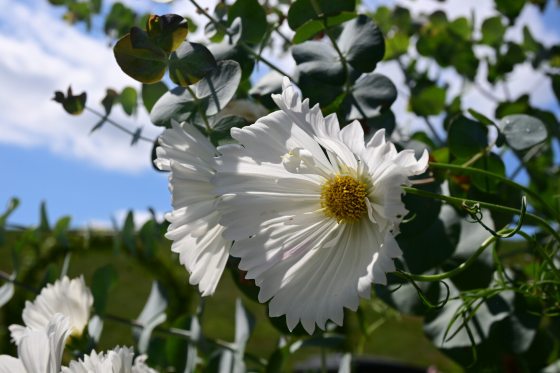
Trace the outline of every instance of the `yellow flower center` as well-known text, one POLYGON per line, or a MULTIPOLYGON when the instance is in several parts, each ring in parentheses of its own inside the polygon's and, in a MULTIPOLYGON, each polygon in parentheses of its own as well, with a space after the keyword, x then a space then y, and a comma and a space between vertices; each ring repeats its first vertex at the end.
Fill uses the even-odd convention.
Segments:
POLYGON ((334 218, 339 222, 351 223, 360 219, 367 211, 366 199, 368 192, 367 184, 350 176, 343 176, 337 175, 323 184, 321 194, 321 205, 324 209, 325 216, 334 218))

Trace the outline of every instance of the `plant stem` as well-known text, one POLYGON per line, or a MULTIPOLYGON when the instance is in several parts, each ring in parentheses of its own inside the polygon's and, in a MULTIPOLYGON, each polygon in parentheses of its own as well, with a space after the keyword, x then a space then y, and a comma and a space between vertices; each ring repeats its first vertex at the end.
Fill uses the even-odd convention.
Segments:
MULTIPOLYGON (((120 130, 132 136, 136 135, 135 134, 134 132, 128 129, 127 128, 111 119, 106 115, 104 115, 96 110, 90 107, 86 106, 85 109, 97 116, 103 119, 108 123, 109 123, 120 130)), ((155 139, 151 139, 143 136, 139 136, 139 139, 148 142, 152 144, 155 142, 155 139)))
MULTIPOLYGON (((441 200, 453 205, 460 206, 466 203, 471 204, 477 204, 481 207, 500 212, 510 213, 518 215, 522 215, 520 211, 516 209, 508 207, 485 202, 454 197, 434 193, 427 191, 409 187, 403 187, 403 190, 408 194, 416 195, 422 197, 441 200)), ((549 225, 547 221, 536 215, 527 212, 524 217, 531 220, 540 225, 560 243, 560 235, 554 228, 549 225)))
MULTIPOLYGON (((497 236, 490 236, 484 241, 474 254, 465 261, 455 268, 449 271, 443 273, 432 275, 421 275, 408 273, 408 272, 400 271, 392 272, 396 275, 404 279, 408 279, 416 281, 429 282, 437 282, 454 276, 459 274, 471 266, 485 249, 497 240, 497 236)), ((507 233, 512 230, 507 229, 499 232, 501 233, 507 233)))
POLYGON ((457 165, 442 163, 431 162, 429 165, 430 168, 443 169, 454 171, 458 171, 466 173, 483 175, 489 177, 493 178, 524 192, 525 193, 530 196, 541 205, 541 207, 545 209, 556 218, 556 220, 560 222, 560 216, 557 212, 550 208, 546 202, 542 199, 540 195, 531 189, 520 184, 510 179, 493 173, 485 170, 457 165))
MULTIPOLYGON (((242 48, 257 59, 259 60, 272 69, 283 75, 287 77, 293 81, 293 78, 271 62, 266 59, 259 54, 253 51, 253 49, 243 41, 239 41, 238 44, 242 48)), ((231 32, 213 17, 202 7, 198 4, 196 0, 189 0, 197 9, 204 16, 219 29, 225 32, 229 36, 231 36, 231 32)))
POLYGON ((195 92, 187 85, 186 84, 185 88, 189 93, 193 99, 200 114, 204 123, 208 135, 212 134, 212 130, 205 112, 200 104, 200 99, 197 97, 195 92))
POLYGON ((422 116, 423 119, 430 130, 432 134, 436 140, 439 146, 440 145, 441 146, 444 142, 442 138, 440 137, 431 121, 430 120, 427 116, 422 116))

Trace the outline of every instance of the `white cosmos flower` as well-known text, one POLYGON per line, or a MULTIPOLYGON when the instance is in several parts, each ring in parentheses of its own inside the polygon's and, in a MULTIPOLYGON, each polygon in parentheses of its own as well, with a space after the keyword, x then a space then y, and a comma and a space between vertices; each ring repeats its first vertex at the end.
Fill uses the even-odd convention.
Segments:
POLYGON ((116 347, 115 349, 105 352, 97 353, 93 351, 88 355, 84 356, 82 360, 70 362, 69 367, 62 367, 62 373, 158 373, 145 364, 146 356, 142 354, 134 359, 134 353, 132 349, 127 347, 116 347))
POLYGON ((63 351, 66 339, 70 333, 69 318, 57 312, 44 328, 38 329, 24 328, 18 343, 18 354, 19 358, 15 358, 5 355, 0 355, 0 373, 59 373, 61 368, 61 363, 63 351))
POLYGON ((234 241, 230 254, 241 258, 239 266, 260 287, 259 302, 269 301, 269 316, 286 315, 288 327, 291 331, 300 321, 307 332, 312 333, 316 324, 323 330, 328 319, 342 325, 344 307, 357 310, 360 297, 370 298, 371 283, 386 283, 386 273, 396 270, 392 259, 402 254, 395 240, 399 224, 407 212, 401 199, 403 192, 401 186, 410 184, 409 176, 423 173, 427 167, 428 156, 426 151, 418 162, 412 150, 397 151, 392 143, 386 142, 384 130, 380 130, 365 144, 362 126, 356 121, 340 130, 336 115, 323 116, 318 105, 310 109, 308 99, 302 102, 296 89, 285 78, 282 94, 272 96, 282 110, 271 113, 250 126, 231 130, 232 137, 241 144, 220 147, 219 169, 214 181, 218 193, 223 195, 220 207, 222 214, 221 224, 226 227, 223 237, 234 241))
POLYGON ((159 169, 171 172, 169 179, 169 188, 172 195, 173 211, 165 215, 170 224, 166 237, 173 241, 172 250, 179 254, 180 261, 190 273, 190 284, 197 285, 203 296, 213 294, 227 262, 231 242, 222 238, 223 227, 218 223, 220 216, 216 208, 218 198, 210 181, 215 174, 217 149, 197 129, 188 123, 179 124, 174 122, 171 129, 166 129, 160 137, 155 164, 159 169))
POLYGON ((82 276, 71 280, 66 276, 52 284, 47 284, 33 302, 27 301, 22 314, 22 318, 26 327, 19 325, 10 325, 11 337, 17 345, 25 330, 25 327, 36 330, 45 328, 56 313, 62 314, 68 317, 71 335, 76 336, 81 336, 83 331, 89 320, 90 314, 90 310, 93 304, 93 297, 82 276))

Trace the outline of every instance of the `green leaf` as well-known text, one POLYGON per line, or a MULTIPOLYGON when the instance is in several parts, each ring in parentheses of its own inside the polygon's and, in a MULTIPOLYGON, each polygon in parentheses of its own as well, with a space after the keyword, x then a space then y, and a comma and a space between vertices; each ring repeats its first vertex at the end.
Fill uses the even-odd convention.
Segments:
POLYGON ((265 34, 268 26, 268 23, 266 17, 266 13, 264 9, 257 0, 237 0, 229 7, 228 14, 228 26, 231 25, 236 18, 241 18, 242 22, 242 28, 241 39, 250 44, 258 44, 265 34))
MULTIPOLYGON (((188 349, 189 345, 191 342, 185 338, 174 335, 166 336, 165 343, 165 355, 170 365, 174 367, 176 372, 184 372, 186 365, 185 353, 188 349)), ((188 331, 191 325, 192 319, 190 315, 184 315, 175 320, 172 324, 172 327, 177 330, 178 329, 188 333, 188 331)))
POLYGON ((385 43, 381 31, 376 24, 374 24, 370 17, 364 15, 360 15, 346 23, 338 40, 338 44, 343 54, 350 65, 359 72, 370 72, 374 70, 378 62, 382 60, 385 53, 385 43))
POLYGON ((119 95, 118 94, 114 89, 110 88, 106 89, 106 94, 104 98, 102 99, 101 103, 105 110, 105 114, 106 116, 110 115, 113 106, 119 95))
POLYGON ((296 31, 300 27, 310 20, 319 18, 323 16, 331 16, 336 15, 342 12, 354 12, 356 5, 356 0, 346 0, 342 1, 338 0, 315 0, 319 9, 314 8, 312 0, 295 0, 290 6, 287 16, 288 24, 292 30, 296 31))
POLYGON ((121 235, 122 241, 130 253, 135 254, 136 250, 135 230, 134 217, 133 210, 129 210, 126 217, 121 231, 121 235))
POLYGON ((558 74, 552 74, 550 75, 551 79, 551 82, 553 91, 557 99, 558 103, 560 103, 560 75, 558 74))
POLYGON ((102 316, 105 314, 106 307, 108 303, 108 294, 117 281, 118 274, 114 267, 110 264, 97 268, 93 275, 91 289, 94 300, 93 308, 96 314, 102 316))
POLYGON ((137 29, 137 40, 134 44, 140 46, 134 47, 132 38, 130 33, 122 37, 116 44, 113 49, 116 60, 121 70, 134 79, 146 84, 158 82, 163 78, 167 65, 167 55, 165 51, 152 43, 144 31, 137 29))
MULTIPOLYGON (((404 195, 402 199, 409 214, 404 218, 405 222, 400 224, 400 231, 403 236, 412 236, 420 234, 427 229, 431 227, 438 218, 441 208, 441 201, 421 197, 413 195, 404 195)), ((441 193, 441 188, 436 182, 416 186, 418 189, 425 190, 436 193, 441 193)))
POLYGON ((50 229, 51 230, 45 201, 42 201, 40 207, 40 221, 38 229, 42 232, 45 233, 50 232, 50 229))
POLYGON ((244 306, 239 298, 236 301, 235 324, 235 335, 234 342, 236 347, 233 358, 234 372, 242 372, 246 371, 244 360, 245 347, 254 328, 255 324, 255 318, 244 306))
MULTIPOLYGON (((403 256, 410 272, 420 274, 442 265, 445 261, 453 255, 454 249, 454 244, 453 237, 448 233, 453 222, 449 217, 454 215, 452 210, 442 208, 439 213, 438 218, 421 230, 414 229, 414 231, 406 234, 401 234, 396 237, 398 243, 403 252, 403 256)), ((412 215, 406 218, 414 219, 414 215, 412 215)), ((423 224, 420 221, 413 224, 423 224)), ((432 219, 428 214, 425 216, 432 219)), ((418 219, 423 219, 421 215, 418 219)))
POLYGON ((56 91, 53 100, 61 104, 66 112, 72 115, 78 115, 84 111, 86 103, 87 97, 86 91, 78 95, 74 95, 70 86, 69 85, 67 92, 66 97, 62 91, 56 91))
POLYGON ((239 116, 233 115, 229 115, 219 118, 212 126, 212 130, 219 132, 229 132, 230 129, 236 127, 241 128, 249 124, 245 118, 239 116))
POLYGON ((501 16, 497 16, 485 19, 482 25, 481 32, 482 30, 482 36, 481 43, 496 47, 500 46, 502 44, 504 35, 506 31, 506 26, 503 25, 501 16))
POLYGON ((135 23, 136 17, 136 13, 131 9, 122 3, 120 2, 114 2, 109 13, 105 18, 104 30, 107 35, 113 35, 116 33, 118 38, 125 35, 135 23))
POLYGON ((197 97, 207 101, 206 111, 206 115, 212 115, 216 114, 224 108, 228 104, 235 94, 241 80, 241 67, 236 61, 230 60, 228 61, 219 61, 216 69, 206 77, 196 84, 196 93, 197 97))
POLYGON ((233 60, 238 62, 242 71, 242 80, 246 80, 251 76, 255 63, 254 57, 249 54, 245 49, 237 45, 237 43, 241 35, 241 19, 237 17, 234 21, 229 29, 228 29, 232 36, 224 39, 221 43, 214 43, 208 46, 209 49, 213 54, 216 61, 233 60))
POLYGON ((261 77, 251 88, 248 93, 254 98, 258 100, 266 107, 270 109, 275 108, 276 106, 271 97, 272 94, 276 94, 281 93, 282 89, 282 84, 283 76, 275 71, 271 71, 261 77))
POLYGON ((522 114, 516 114, 507 116, 501 119, 499 124, 501 131, 505 137, 507 142, 510 147, 516 150, 525 150, 546 140, 548 136, 546 126, 537 118, 522 114))
POLYGON ((218 113, 233 97, 239 85, 241 77, 241 70, 237 62, 228 60, 218 62, 217 68, 210 74, 194 85, 190 88, 198 99, 196 101, 189 90, 181 87, 177 87, 166 93, 156 102, 150 114, 150 118, 155 125, 166 126, 174 119, 181 122, 192 116, 194 116, 197 110, 204 110, 206 115, 210 116, 218 113))
POLYGON ((391 36, 386 38, 385 42, 386 50, 384 59, 389 60, 397 58, 402 55, 406 54, 408 52, 408 48, 410 43, 410 39, 408 35, 401 32, 396 32, 391 36))
MULTIPOLYGON (((0 287, 0 308, 1 308, 11 300, 15 292, 15 288, 13 282, 8 281, 0 287)), ((15 271, 10 277, 10 280, 15 280, 16 275, 15 271)))
POLYGON ((125 87, 122 91, 119 96, 119 101, 125 113, 130 116, 135 113, 137 108, 138 96, 136 90, 132 87, 125 87))
POLYGON ((521 12, 527 0, 495 0, 496 9, 501 13, 508 18, 511 25, 521 12))
POLYGON ((169 75, 172 81, 177 84, 183 86, 194 84, 217 68, 217 63, 212 54, 204 45, 196 43, 184 42, 177 50, 171 54, 169 61, 169 75))
MULTIPOLYGON (((472 167, 488 171, 500 176, 505 176, 505 165, 499 156, 494 153, 491 153, 481 158, 474 163, 472 167)), ((494 178, 492 178, 484 175, 474 174, 471 177, 472 183, 481 191, 487 193, 497 193, 500 182, 494 178)))
POLYGON ((355 18, 357 14, 353 12, 342 12, 341 14, 334 16, 326 18, 325 21, 321 20, 310 20, 308 21, 297 29, 292 40, 293 44, 298 44, 310 39, 320 32, 338 25, 355 18))
POLYGON ((486 126, 479 122, 471 120, 461 115, 451 122, 448 132, 448 142, 451 153, 460 159, 467 159, 486 148, 488 145, 488 141, 487 136, 488 130, 486 126))
POLYGON ((347 120, 352 120, 361 118, 366 119, 373 118, 379 116, 382 110, 390 107, 397 97, 397 89, 391 80, 384 75, 373 73, 368 73, 362 75, 354 84, 350 93, 346 98, 347 104, 351 107, 347 116, 347 120))
MULTIPOLYGON (((451 259, 444 263, 441 270, 445 271, 452 270, 463 263, 475 254, 475 253, 485 240, 489 237, 490 233, 480 224, 459 216, 455 211, 449 213, 449 219, 459 220, 459 235, 455 249, 451 259)), ((487 287, 490 285, 494 271, 494 266, 492 252, 494 243, 486 249, 468 269, 461 273, 454 276, 450 279, 456 287, 461 291, 487 287)), ((490 212, 484 209, 481 212, 481 220, 485 225, 491 229, 496 228, 490 212)))
POLYGON ((471 108, 472 109, 468 109, 468 111, 472 116, 475 119, 484 124, 488 126, 494 125, 494 122, 490 119, 484 115, 475 110, 471 108))
POLYGON ((134 332, 138 340, 138 349, 140 353, 145 353, 148 349, 151 334, 154 328, 166 320, 165 310, 167 309, 167 298, 163 288, 161 286, 157 281, 153 281, 150 293, 148 299, 136 321, 136 323, 142 326, 142 328, 135 328, 134 332))
POLYGON ((411 94, 409 104, 413 112, 420 116, 427 116, 436 115, 442 112, 445 107, 446 93, 446 89, 436 86, 429 86, 419 89, 418 91, 411 94))
POLYGON ((176 50, 186 39, 188 32, 188 22, 184 17, 174 14, 167 14, 162 16, 152 15, 148 18, 146 26, 147 34, 154 44, 166 52, 170 53, 176 50))
POLYGON ((168 87, 165 83, 161 81, 153 84, 142 84, 141 95, 144 106, 149 114, 151 111, 154 105, 160 97, 168 91, 168 87))
POLYGON ((327 105, 337 98, 341 94, 345 78, 344 70, 336 52, 332 47, 317 41, 308 41, 301 44, 295 45, 292 49, 292 54, 297 65, 297 70, 299 74, 298 85, 305 97, 309 98, 312 103, 318 103, 323 106, 327 105))
POLYGON ((17 198, 11 198, 7 205, 6 209, 0 216, 0 229, 6 228, 5 227, 5 225, 7 220, 12 213, 16 210, 20 203, 20 200, 17 198))

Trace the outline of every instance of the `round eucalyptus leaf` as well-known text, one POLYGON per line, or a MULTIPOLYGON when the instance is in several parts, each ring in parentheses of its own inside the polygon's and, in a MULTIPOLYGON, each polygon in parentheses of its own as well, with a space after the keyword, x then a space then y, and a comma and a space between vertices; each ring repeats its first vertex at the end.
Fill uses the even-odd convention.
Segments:
POLYGON ((216 114, 226 106, 235 94, 239 85, 241 78, 241 69, 238 62, 231 60, 219 61, 217 67, 210 74, 195 85, 196 89, 196 96, 206 102, 207 100, 206 115, 212 115, 216 114))
POLYGON ((116 44, 113 49, 116 61, 120 68, 129 76, 136 80, 146 84, 158 82, 163 78, 167 67, 167 54, 161 49, 154 45, 138 43, 136 45, 144 45, 144 47, 134 47, 130 32, 120 39, 116 44))
POLYGON ((161 81, 153 84, 142 84, 141 94, 142 100, 145 107, 149 114, 152 109, 154 105, 160 97, 168 91, 168 88, 166 84, 161 81))
POLYGON ((346 120, 363 119, 367 119, 379 116, 381 111, 390 107, 397 97, 397 89, 391 80, 384 75, 373 73, 368 73, 362 75, 355 83, 350 94, 346 98, 347 103, 350 107, 346 120))
POLYGON ((448 141, 451 152, 459 159, 467 159, 484 149, 488 146, 487 132, 488 131, 486 126, 479 122, 471 120, 463 116, 459 116, 451 123, 448 132, 448 141))
POLYGON ((232 25, 236 18, 240 18, 242 22, 242 26, 241 39, 250 44, 258 44, 266 33, 268 25, 266 17, 266 13, 264 9, 257 0, 237 0, 229 7, 228 14, 228 19, 229 25, 232 25))
POLYGON ((410 107, 413 112, 420 116, 426 116, 437 115, 443 111, 445 107, 446 93, 446 89, 433 85, 416 90, 410 97, 410 107))
POLYGON ((150 118, 153 124, 157 126, 163 126, 170 127, 170 123, 172 119, 182 122, 194 114, 197 106, 190 92, 186 89, 182 87, 177 87, 162 95, 160 98, 154 105, 150 114, 150 118))
POLYGON ((361 72, 370 72, 374 70, 378 62, 382 60, 385 53, 385 42, 381 31, 371 18, 365 15, 360 15, 346 23, 338 40, 338 44, 344 56, 352 67, 361 72))
POLYGON ((174 52, 170 55, 169 62, 169 75, 172 81, 177 84, 183 86, 194 84, 204 77, 217 67, 217 63, 213 55, 204 45, 196 43, 185 42, 174 52))
POLYGON ((298 44, 310 39, 320 32, 338 25, 355 18, 357 14, 353 12, 343 12, 335 16, 329 17, 324 20, 319 20, 313 19, 308 21, 298 28, 295 33, 292 41, 294 44, 298 44))
MULTIPOLYGON (((501 158, 496 153, 491 153, 476 161, 473 165, 473 167, 494 173, 495 174, 501 176, 505 176, 505 165, 501 158)), ((487 193, 497 193, 500 182, 494 178, 483 175, 473 174, 471 177, 472 183, 481 191, 487 193)))
POLYGON ((338 0, 295 0, 290 6, 287 16, 288 24, 291 29, 295 31, 307 22, 311 20, 319 18, 321 16, 333 16, 343 12, 352 12, 355 10, 356 2, 355 0, 346 0, 342 1, 338 0), (313 6, 316 5, 318 9, 313 6))
POLYGON ((499 126, 506 139, 507 142, 510 147, 516 150, 525 150, 546 140, 548 136, 546 127, 541 120, 524 114, 508 115, 500 120, 499 126))

